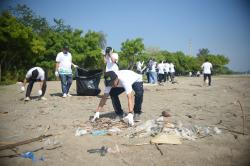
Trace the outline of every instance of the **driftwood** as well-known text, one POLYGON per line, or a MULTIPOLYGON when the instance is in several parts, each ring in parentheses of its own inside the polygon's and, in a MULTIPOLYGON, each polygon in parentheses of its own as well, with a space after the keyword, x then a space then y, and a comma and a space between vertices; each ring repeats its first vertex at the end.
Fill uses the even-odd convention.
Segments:
POLYGON ((143 143, 139 144, 123 144, 121 145, 128 146, 139 146, 148 145, 152 145, 149 143, 143 143))
POLYGON ((161 149, 159 148, 158 144, 154 144, 156 148, 160 153, 162 156, 163 154, 163 153, 161 149))
POLYGON ((245 135, 245 114, 241 104, 240 100, 237 100, 238 104, 239 103, 242 113, 243 125, 242 123, 243 127, 243 135, 245 135))
POLYGON ((1 146, 0 147, 0 152, 2 150, 14 148, 14 147, 26 144, 40 140, 44 138, 52 136, 52 134, 48 134, 50 135, 42 135, 38 137, 22 141, 14 143, 1 146))

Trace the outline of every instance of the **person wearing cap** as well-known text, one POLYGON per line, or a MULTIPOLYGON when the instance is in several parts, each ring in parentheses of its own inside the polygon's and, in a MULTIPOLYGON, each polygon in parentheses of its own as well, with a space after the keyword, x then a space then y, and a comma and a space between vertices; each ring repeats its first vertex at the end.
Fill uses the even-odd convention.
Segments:
POLYGON ((28 81, 29 83, 29 84, 27 88, 25 101, 29 101, 30 100, 30 96, 34 83, 38 81, 39 83, 40 81, 40 89, 38 90, 38 94, 42 100, 46 100, 46 98, 44 96, 46 90, 47 84, 46 86, 47 75, 45 71, 40 67, 34 67, 30 69, 29 69, 26 75, 22 85, 21 87, 21 91, 25 92, 25 86, 28 81))
POLYGON ((209 59, 205 59, 205 61, 202 65, 201 67, 203 70, 204 80, 204 84, 206 84, 206 81, 208 77, 208 85, 211 86, 211 76, 212 64, 207 60, 209 59))
POLYGON ((141 107, 143 100, 143 92, 144 94, 142 75, 136 73, 130 70, 120 70, 116 72, 112 71, 107 72, 104 74, 105 84, 105 89, 104 94, 97 108, 96 112, 92 121, 95 121, 96 118, 99 118, 100 113, 102 109, 106 102, 108 96, 110 95, 111 101, 112 99, 112 104, 116 114, 120 119, 122 118, 127 121, 130 125, 134 125, 134 120, 139 122, 139 117, 141 113, 141 107), (128 102, 128 114, 127 116, 123 118, 124 113, 120 103, 119 96, 120 94, 124 92, 125 91, 127 96, 128 102), (132 91, 136 92, 135 93, 134 101, 133 102, 132 91))
POLYGON ((110 71, 118 71, 119 69, 118 64, 117 66, 118 60, 118 54, 113 52, 113 51, 112 47, 107 47, 105 51, 104 58, 104 62, 106 63, 106 67, 105 71, 107 72, 110 71))
POLYGON ((60 77, 61 83, 62 93, 62 97, 64 98, 68 96, 69 97, 71 96, 69 92, 69 90, 71 86, 72 82, 72 71, 71 66, 73 65, 75 68, 78 67, 78 66, 72 63, 72 56, 70 52, 69 53, 69 48, 66 44, 63 48, 62 52, 59 52, 57 55, 56 60, 56 64, 55 73, 56 77, 60 77))

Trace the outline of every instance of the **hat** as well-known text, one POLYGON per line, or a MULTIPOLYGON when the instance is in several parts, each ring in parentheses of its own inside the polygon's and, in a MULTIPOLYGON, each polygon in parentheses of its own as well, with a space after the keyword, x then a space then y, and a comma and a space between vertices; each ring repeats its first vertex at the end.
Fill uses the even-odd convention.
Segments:
POLYGON ((31 79, 37 79, 38 74, 39 74, 37 69, 36 69, 32 71, 31 79))
POLYGON ((68 45, 64 45, 63 48, 63 49, 68 50, 69 50, 69 46, 68 45))
POLYGON ((117 78, 118 78, 115 72, 113 71, 109 71, 105 73, 104 76, 105 82, 105 86, 113 86, 114 82, 116 79, 117 78))
POLYGON ((105 53, 107 54, 111 54, 113 51, 112 47, 106 47, 105 53))

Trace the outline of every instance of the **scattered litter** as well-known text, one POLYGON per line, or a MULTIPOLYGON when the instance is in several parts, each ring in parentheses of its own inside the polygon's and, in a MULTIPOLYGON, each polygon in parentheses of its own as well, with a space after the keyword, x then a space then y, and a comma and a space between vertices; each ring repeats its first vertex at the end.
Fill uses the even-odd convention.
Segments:
POLYGON ((221 134, 221 130, 219 128, 215 127, 213 128, 215 129, 213 129, 216 134, 221 134))
POLYGON ((178 135, 172 134, 168 134, 162 133, 152 138, 150 142, 152 143, 159 144, 181 144, 180 137, 176 136, 178 135))
POLYGON ((32 160, 33 161, 37 160, 35 158, 35 156, 33 152, 26 152, 20 155, 20 156, 24 158, 28 158, 32 160))
POLYGON ((106 130, 94 130, 91 132, 93 136, 96 136, 105 135, 109 132, 106 130))
POLYGON ((103 146, 99 149, 91 149, 87 150, 87 152, 92 153, 99 153, 101 157, 102 156, 105 156, 107 154, 108 150, 108 148, 104 146, 103 146))
POLYGON ((114 148, 107 148, 107 152, 110 153, 114 153, 112 154, 119 153, 121 152, 118 145, 116 144, 114 148))
POLYGON ((167 111, 163 111, 162 114, 163 117, 170 117, 170 115, 167 111))
POLYGON ((84 135, 88 133, 87 130, 82 129, 78 127, 75 133, 75 136, 80 136, 84 135))

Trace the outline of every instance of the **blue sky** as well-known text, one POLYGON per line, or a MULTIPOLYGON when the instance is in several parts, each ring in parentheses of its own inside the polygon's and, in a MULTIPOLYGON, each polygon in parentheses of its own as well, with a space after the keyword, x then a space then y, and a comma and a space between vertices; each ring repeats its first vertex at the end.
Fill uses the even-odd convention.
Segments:
POLYGON ((66 24, 70 25, 74 28, 82 29, 85 32, 89 30, 100 31, 104 32, 107 36, 107 44, 120 51, 121 43, 128 39, 134 39, 138 37, 142 38, 146 47, 155 47, 172 52, 181 51, 186 54, 190 54, 195 56, 200 48, 208 48, 212 54, 221 54, 227 56, 231 61, 228 67, 236 71, 241 71, 250 70, 250 0, 0 0, 0 10, 6 9, 9 6, 14 6, 17 4, 25 4, 33 10, 38 15, 42 17, 46 17, 48 21, 52 22, 53 18, 62 18, 66 24), (189 48, 191 42, 191 52, 189 48))

